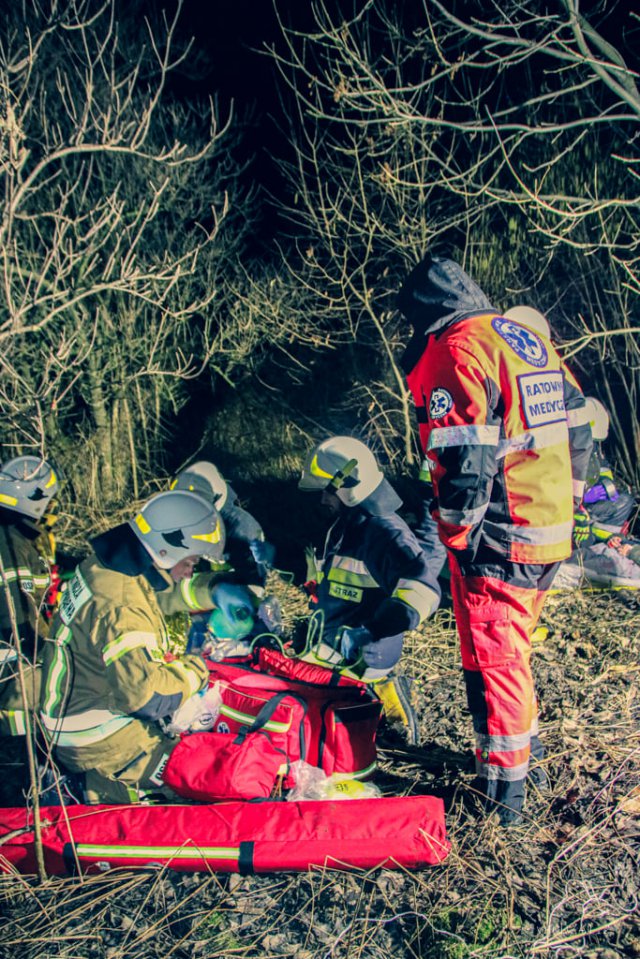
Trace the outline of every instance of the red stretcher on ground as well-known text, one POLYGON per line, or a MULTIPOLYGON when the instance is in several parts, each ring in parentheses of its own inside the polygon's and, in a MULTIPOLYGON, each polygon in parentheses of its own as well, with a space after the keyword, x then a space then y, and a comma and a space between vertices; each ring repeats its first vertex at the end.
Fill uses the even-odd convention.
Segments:
MULTIPOLYGON (((40 810, 46 873, 59 876, 104 871, 115 868, 165 867, 185 872, 210 871, 244 874, 323 869, 353 870, 377 868, 418 869, 439 864, 449 853, 442 800, 431 795, 361 799, 293 802, 287 801, 233 802, 199 805, 119 806, 47 806, 40 810)), ((0 808, 0 872, 37 873, 32 815, 26 808, 0 808)))

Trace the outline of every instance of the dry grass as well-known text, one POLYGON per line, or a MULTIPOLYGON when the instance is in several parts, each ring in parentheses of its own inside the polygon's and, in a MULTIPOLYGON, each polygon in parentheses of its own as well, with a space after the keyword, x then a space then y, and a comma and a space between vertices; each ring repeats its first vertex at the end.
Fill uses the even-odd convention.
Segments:
MULTIPOLYGON (((506 830, 476 813, 469 756, 471 737, 452 617, 446 609, 408 640, 405 670, 414 677, 421 722, 421 747, 412 750, 383 739, 378 783, 386 794, 436 793, 445 797, 451 854, 441 866, 420 872, 376 870, 349 874, 320 869, 312 873, 248 877, 208 874, 185 875, 162 870, 118 871, 88 878, 54 879, 40 886, 31 878, 6 875, 0 879, 0 903, 4 916, 0 955, 17 959, 41 957, 65 959, 148 959, 235 957, 269 959, 294 955, 298 959, 481 959, 547 959, 605 959, 640 956, 640 919, 638 915, 638 840, 640 836, 640 742, 638 681, 640 642, 640 605, 632 593, 578 594, 550 599, 543 617, 550 634, 534 655, 551 792, 529 791, 524 825, 506 830)), ((297 588, 281 586, 290 629, 305 609, 297 588)))

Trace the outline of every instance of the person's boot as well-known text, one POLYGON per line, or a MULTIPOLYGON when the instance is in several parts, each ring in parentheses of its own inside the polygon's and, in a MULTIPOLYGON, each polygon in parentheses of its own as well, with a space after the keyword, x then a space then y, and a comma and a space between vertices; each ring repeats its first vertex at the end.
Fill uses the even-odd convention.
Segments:
POLYGON ((545 768, 541 764, 545 757, 545 749, 537 735, 531 736, 531 746, 530 763, 527 778, 535 787, 541 791, 548 791, 550 788, 550 783, 548 775, 545 768))
POLYGON ((483 805, 487 815, 493 812, 497 813, 501 825, 505 827, 515 826, 522 822, 522 811, 525 795, 525 779, 512 781, 496 780, 489 780, 479 777, 475 780, 475 788, 485 797, 483 805))
POLYGON ((402 734, 409 745, 415 745, 418 741, 418 723, 413 703, 412 688, 412 682, 405 674, 391 674, 373 684, 375 691, 382 703, 384 717, 389 724, 402 730, 402 734))
POLYGON ((40 787, 39 792, 41 806, 75 805, 84 802, 84 791, 85 773, 62 772, 55 767, 45 766, 39 768, 40 787))

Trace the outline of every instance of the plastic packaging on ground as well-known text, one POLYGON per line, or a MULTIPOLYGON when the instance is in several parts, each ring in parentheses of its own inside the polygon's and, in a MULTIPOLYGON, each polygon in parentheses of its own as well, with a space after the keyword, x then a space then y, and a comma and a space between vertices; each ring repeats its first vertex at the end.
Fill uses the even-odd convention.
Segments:
POLYGON ((287 793, 287 800, 292 802, 312 800, 340 800, 381 798, 382 794, 379 788, 371 782, 363 782, 349 777, 345 774, 335 774, 328 776, 321 768, 310 765, 303 760, 298 760, 290 765, 290 775, 295 781, 295 786, 287 793))

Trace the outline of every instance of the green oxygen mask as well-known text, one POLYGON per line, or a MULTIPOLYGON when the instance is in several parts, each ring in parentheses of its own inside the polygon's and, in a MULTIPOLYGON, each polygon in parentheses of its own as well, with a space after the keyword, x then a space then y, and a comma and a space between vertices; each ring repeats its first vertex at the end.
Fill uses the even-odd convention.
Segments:
POLYGON ((211 612, 207 624, 208 629, 216 638, 221 639, 242 640, 253 630, 254 618, 250 609, 246 605, 228 606, 225 614, 221 608, 216 608, 211 612))

